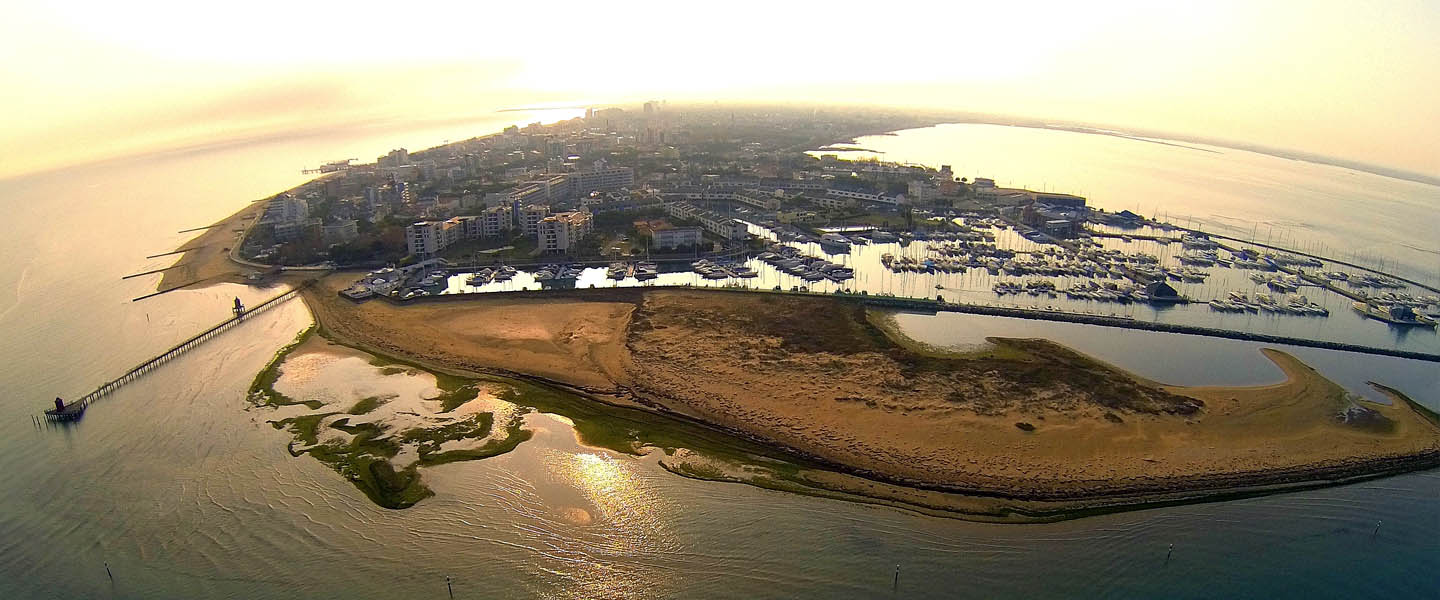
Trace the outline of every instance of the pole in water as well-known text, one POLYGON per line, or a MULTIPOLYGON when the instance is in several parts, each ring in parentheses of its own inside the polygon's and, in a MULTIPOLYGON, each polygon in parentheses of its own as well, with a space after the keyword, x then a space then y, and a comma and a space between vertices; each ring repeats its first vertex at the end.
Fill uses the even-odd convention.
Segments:
POLYGON ((113 582, 113 574, 110 569, 108 565, 108 561, 104 563, 105 569, 110 580, 113 582))
POLYGON ((452 578, 447 575, 446 577, 447 591, 449 595, 449 598, 454 599, 452 584, 452 578))
POLYGON ((1174 543, 1170 543, 1167 552, 1166 561, 1164 562, 1168 565, 1169 562, 1173 553, 1174 543))
POLYGON ((1383 523, 1383 521, 1377 521, 1375 528, 1372 532, 1372 538, 1373 540, 1377 533, 1378 534, 1379 529, 1383 523))
POLYGON ((897 564, 895 569, 894 578, 892 586, 892 591, 898 591, 898 580, 900 572, 900 566, 901 565, 897 564))

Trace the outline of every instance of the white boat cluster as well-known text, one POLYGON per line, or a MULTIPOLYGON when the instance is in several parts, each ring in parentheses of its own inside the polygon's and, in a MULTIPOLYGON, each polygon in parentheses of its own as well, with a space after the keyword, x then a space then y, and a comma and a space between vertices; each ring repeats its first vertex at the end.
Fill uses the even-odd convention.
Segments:
POLYGON ((1406 284, 1390 277, 1368 273, 1350 273, 1338 271, 1324 272, 1323 277, 1336 282, 1344 282, 1354 288, 1403 289, 1406 284))
POLYGON ((993 232, 974 228, 967 226, 960 226, 964 228, 959 231, 927 232, 921 231, 900 234, 900 239, 926 241, 953 241, 979 243, 996 241, 996 237, 993 232))
POLYGON ((507 266, 503 266, 482 268, 466 277, 466 284, 470 286, 477 287, 493 282, 499 282, 508 281, 514 277, 518 272, 514 267, 507 266))
POLYGON ((1186 234, 1179 239, 1185 249, 1212 250, 1218 248, 1218 244, 1203 234, 1186 234))
POLYGON ((1128 283, 1084 281, 1073 284, 1066 288, 1061 289, 1052 281, 1040 279, 1031 279, 1024 282, 1008 281, 997 282, 992 288, 995 293, 1002 296, 1009 294, 1027 294, 1033 296, 1046 296, 1054 298, 1061 294, 1072 300, 1083 300, 1126 303, 1135 302, 1147 302, 1150 298, 1143 287, 1128 283))
POLYGON ((1264 285, 1278 292, 1296 292, 1303 282, 1298 275, 1279 273, 1252 273, 1249 277, 1252 281, 1258 284, 1264 285))
POLYGON ((1063 291, 1069 299, 1081 299, 1105 302, 1118 302, 1122 303, 1137 302, 1147 302, 1151 299, 1143 287, 1133 284, 1109 282, 1102 283, 1092 282, 1083 282, 1072 285, 1063 291))
POLYGON ((906 272, 917 272, 932 273, 936 272, 955 273, 962 273, 971 267, 990 267, 993 260, 993 265, 997 270, 1000 264, 999 259, 989 259, 985 262, 973 257, 967 258, 938 257, 918 259, 907 256, 902 256, 897 259, 893 254, 885 253, 881 258, 881 265, 895 273, 906 272))
POLYGON ((692 269, 706 279, 716 280, 734 278, 753 278, 758 277, 758 273, 746 266, 737 264, 702 259, 692 263, 692 269))
POLYGON ((409 299, 417 297, 435 295, 441 293, 444 286, 448 284, 449 273, 442 269, 431 270, 415 280, 397 287, 391 294, 404 299, 409 299))
POLYGON ((1389 306, 1394 305, 1405 306, 1429 314, 1440 314, 1440 297, 1433 295, 1420 295, 1403 292, 1386 291, 1378 294, 1370 295, 1362 293, 1356 294, 1366 298, 1369 303, 1389 306))
POLYGON ((1220 312, 1259 312, 1313 316, 1328 316, 1330 311, 1322 306, 1308 300, 1305 296, 1296 294, 1282 300, 1268 293, 1257 293, 1253 299, 1245 293, 1232 290, 1225 299, 1215 299, 1208 303, 1212 310, 1220 312))
POLYGON ((371 271, 340 293, 357 301, 377 295, 389 295, 396 290, 403 284, 404 278, 402 273, 393 267, 387 267, 371 271))
POLYGON ((610 280, 620 281, 632 277, 640 281, 652 280, 659 276, 657 264, 647 261, 643 261, 635 263, 618 262, 608 265, 606 275, 610 280))
POLYGON ((853 278, 854 274, 852 269, 820 258, 805 256, 793 247, 775 245, 756 257, 783 271, 811 282, 827 279, 837 282, 841 282, 853 278))
POLYGON ((532 276, 536 281, 569 280, 578 279, 584 268, 567 265, 563 265, 553 264, 542 267, 533 273, 532 276))
POLYGON ((1278 265, 1298 268, 1301 267, 1307 267, 1318 268, 1323 266, 1323 262, 1316 258, 1285 253, 1271 252, 1267 252, 1262 256, 1278 265))

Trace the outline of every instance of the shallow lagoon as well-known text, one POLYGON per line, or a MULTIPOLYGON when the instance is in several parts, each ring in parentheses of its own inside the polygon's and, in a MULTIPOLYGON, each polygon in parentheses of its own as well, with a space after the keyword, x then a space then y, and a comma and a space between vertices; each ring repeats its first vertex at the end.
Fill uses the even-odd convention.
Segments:
POLYGON ((898 312, 894 318, 902 331, 917 341, 941 347, 964 348, 985 344, 985 337, 1038 337, 1050 339, 1150 379, 1176 385, 1263 385, 1283 380, 1282 372, 1259 352, 1259 348, 1274 347, 1293 354, 1351 392, 1374 401, 1389 401, 1365 382, 1374 381, 1397 388, 1425 406, 1440 411, 1440 365, 1431 362, 1338 351, 1199 336, 1091 326, 1080 324, 951 313, 927 314, 898 312))

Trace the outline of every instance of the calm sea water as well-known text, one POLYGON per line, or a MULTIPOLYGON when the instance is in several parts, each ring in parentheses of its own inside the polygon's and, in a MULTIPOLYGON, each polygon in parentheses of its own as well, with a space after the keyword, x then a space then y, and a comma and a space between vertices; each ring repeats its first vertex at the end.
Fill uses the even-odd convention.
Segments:
MULTIPOLYGON (((0 465, 9 485, 0 500, 0 598, 265 598, 446 597, 445 575, 454 577, 455 597, 641 598, 923 597, 1425 597, 1440 587, 1433 563, 1440 554, 1440 474, 1432 471, 1318 491, 1104 516, 1056 524, 1016 526, 978 524, 676 477, 656 467, 655 457, 631 458, 579 446, 562 418, 533 415, 537 438, 502 458, 430 468, 424 475, 438 495, 406 511, 381 510, 320 462, 286 453, 287 435, 264 423, 273 413, 249 407, 243 391, 276 349, 310 322, 302 303, 289 303, 227 333, 96 404, 77 427, 35 430, 29 419, 54 395, 74 396, 227 314, 229 297, 256 300, 277 292, 230 285, 176 292, 134 304, 129 300, 154 288, 154 276, 121 281, 122 275, 168 264, 142 257, 169 249, 188 237, 173 232, 217 220, 247 202, 299 182, 298 168, 329 157, 377 155, 401 144, 414 148, 497 129, 509 117, 465 125, 322 134, 123 161, 0 182, 0 204, 6 211, 0 270, 0 383, 0 465), (598 520, 580 526, 555 517, 558 509, 585 505, 598 520)), ((1052 324, 960 321, 915 326, 935 343, 974 344, 977 332, 1050 336, 1151 377, 1185 383, 1260 381, 1270 378, 1253 346, 1229 341, 1138 335, 1052 324)), ((1301 356, 1354 389, 1368 376, 1392 384, 1434 406, 1434 365, 1313 351, 1301 356)), ((1152 152, 1165 146, 1130 142, 1152 152)))

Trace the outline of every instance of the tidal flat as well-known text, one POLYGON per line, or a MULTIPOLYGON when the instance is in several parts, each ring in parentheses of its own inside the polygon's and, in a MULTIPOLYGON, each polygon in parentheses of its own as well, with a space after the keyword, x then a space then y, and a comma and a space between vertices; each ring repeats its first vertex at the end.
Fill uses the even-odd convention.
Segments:
POLYGON ((433 494, 421 478, 420 467, 489 457, 508 452, 531 435, 522 427, 523 417, 530 409, 502 399, 516 395, 504 382, 471 380, 440 376, 407 366, 398 365, 309 335, 308 329, 256 378, 251 390, 252 400, 277 412, 270 424, 293 435, 287 447, 293 456, 309 455, 336 470, 381 507, 404 509, 433 494))

